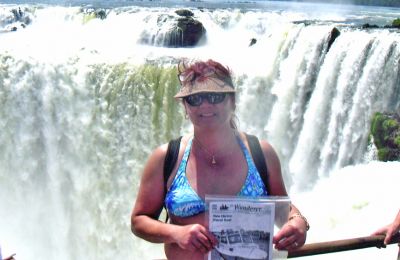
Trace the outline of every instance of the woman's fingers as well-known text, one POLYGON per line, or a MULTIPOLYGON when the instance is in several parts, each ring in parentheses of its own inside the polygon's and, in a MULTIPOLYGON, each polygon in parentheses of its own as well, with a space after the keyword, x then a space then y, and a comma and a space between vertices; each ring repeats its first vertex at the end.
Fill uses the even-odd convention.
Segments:
POLYGON ((291 250, 296 249, 302 246, 304 244, 295 240, 297 239, 293 236, 290 237, 282 240, 275 244, 275 248, 278 250, 291 250))
POLYGON ((202 252, 202 253, 206 253, 210 251, 212 249, 209 244, 210 243, 205 243, 202 241, 198 240, 194 242, 196 250, 198 250, 202 252))
POLYGON ((197 224, 193 224, 195 225, 183 226, 178 237, 178 244, 181 248, 189 250, 194 251, 200 250, 201 252, 206 253, 214 247, 216 238, 209 232, 207 230, 204 226, 197 224))
POLYGON ((279 250, 283 250, 291 248, 298 247, 299 245, 299 244, 296 240, 296 236, 292 235, 286 235, 288 236, 284 237, 276 242, 275 244, 275 248, 279 250))
POLYGON ((296 249, 300 247, 304 244, 305 240, 305 234, 298 228, 290 224, 286 224, 274 237, 275 248, 278 250, 291 250, 296 249))

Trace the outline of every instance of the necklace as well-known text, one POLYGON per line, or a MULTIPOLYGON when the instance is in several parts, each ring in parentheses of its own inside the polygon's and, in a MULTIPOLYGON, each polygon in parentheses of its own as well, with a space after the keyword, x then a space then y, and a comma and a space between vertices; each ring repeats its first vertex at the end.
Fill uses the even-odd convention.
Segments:
MULTIPOLYGON (((211 164, 212 166, 216 166, 217 164, 216 158, 215 157, 223 150, 215 152, 214 154, 207 150, 195 136, 193 139, 196 144, 198 145, 201 150, 208 154, 209 157, 211 157, 211 164)), ((233 149, 231 149, 231 151, 227 154, 230 155, 233 151, 233 149)))

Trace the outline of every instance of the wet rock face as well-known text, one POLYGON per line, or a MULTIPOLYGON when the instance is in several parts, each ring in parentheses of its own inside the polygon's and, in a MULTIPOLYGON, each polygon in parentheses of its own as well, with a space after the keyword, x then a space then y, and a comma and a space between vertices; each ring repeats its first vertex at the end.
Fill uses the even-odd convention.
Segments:
POLYGON ((374 143, 378 151, 378 159, 381 161, 400 161, 400 118, 399 114, 393 113, 375 113, 372 120, 370 132, 373 138, 374 143))
POLYGON ((171 34, 175 35, 172 38, 173 41, 169 42, 168 45, 170 47, 185 47, 194 46, 198 44, 203 36, 205 36, 206 31, 201 22, 196 20, 191 17, 183 17, 178 19, 176 25, 171 33, 171 34))
POLYGON ((24 11, 20 10, 22 9, 20 8, 16 9, 12 9, 11 12, 12 13, 14 17, 13 22, 20 22, 25 24, 26 25, 31 23, 31 19, 29 15, 24 11))
POLYGON ((328 40, 327 52, 328 52, 333 43, 336 39, 337 38, 340 36, 340 32, 335 26, 331 31, 329 35, 328 40))
POLYGON ((178 9, 180 10, 176 10, 175 13, 180 16, 187 17, 193 17, 194 15, 195 14, 191 11, 186 9, 178 9))
POLYGON ((20 29, 24 28, 28 25, 32 23, 32 17, 31 10, 25 9, 21 9, 19 6, 18 8, 14 8, 10 10, 9 14, 2 17, 0 17, 0 32, 14 32, 20 29))
POLYGON ((165 35, 163 43, 163 47, 192 47, 198 45, 203 37, 205 37, 206 31, 202 23, 192 17, 195 15, 189 10, 184 9, 180 9, 175 12, 179 16, 173 18, 172 17, 173 21, 170 28, 165 35))
POLYGON ((85 15, 84 22, 86 22, 92 19, 99 19, 103 20, 106 19, 110 10, 93 8, 81 8, 80 12, 84 14, 85 15))
POLYGON ((155 28, 151 31, 143 32, 140 42, 144 44, 173 48, 184 47, 193 47, 201 44, 205 40, 206 34, 206 30, 201 22, 200 22, 193 17, 193 13, 189 10, 181 9, 175 12, 176 15, 160 15, 157 19, 155 28))

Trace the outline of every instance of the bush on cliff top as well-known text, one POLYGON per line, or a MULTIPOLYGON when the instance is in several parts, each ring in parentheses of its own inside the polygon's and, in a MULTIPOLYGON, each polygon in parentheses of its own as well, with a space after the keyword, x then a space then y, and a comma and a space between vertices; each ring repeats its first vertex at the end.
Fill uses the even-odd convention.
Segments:
POLYGON ((389 114, 375 113, 372 120, 371 125, 370 132, 373 137, 375 146, 378 150, 378 159, 382 161, 393 161, 400 160, 400 119, 398 116, 389 114))

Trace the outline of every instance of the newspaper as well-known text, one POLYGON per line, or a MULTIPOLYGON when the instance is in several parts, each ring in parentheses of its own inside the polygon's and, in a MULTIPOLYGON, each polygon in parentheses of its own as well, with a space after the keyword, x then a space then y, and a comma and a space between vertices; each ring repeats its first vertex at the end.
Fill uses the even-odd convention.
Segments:
POLYGON ((209 229, 217 238, 219 242, 217 246, 207 255, 207 260, 234 259, 272 259, 272 241, 274 230, 275 208, 275 204, 270 201, 249 198, 244 199, 219 197, 215 198, 206 197, 208 205, 208 213, 209 229))

